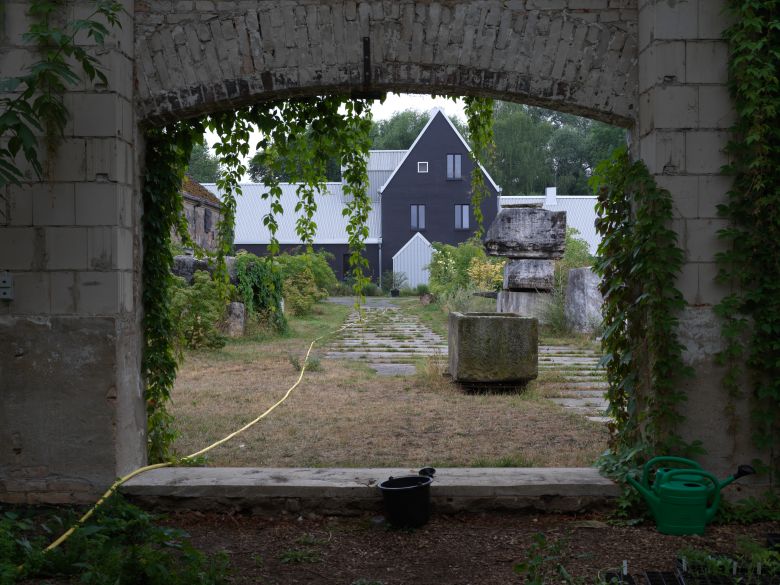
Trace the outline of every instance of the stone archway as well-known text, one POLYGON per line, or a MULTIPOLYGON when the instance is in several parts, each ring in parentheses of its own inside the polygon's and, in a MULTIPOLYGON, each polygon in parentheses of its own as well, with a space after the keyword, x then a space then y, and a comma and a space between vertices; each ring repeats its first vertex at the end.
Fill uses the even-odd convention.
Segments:
MULTIPOLYGON (((144 461, 144 412, 139 371, 141 300, 140 187, 143 146, 140 127, 264 100, 327 92, 407 91, 482 95, 549 107, 632 128, 633 150, 675 197, 677 231, 687 257, 677 284, 691 306, 682 316, 680 331, 697 378, 688 383, 686 439, 703 439, 709 452, 705 465, 720 473, 738 460, 753 458, 747 421, 734 436, 722 436, 726 414, 717 405, 726 402, 713 356, 720 346, 719 327, 711 308, 727 291, 714 283, 718 230, 725 225, 715 212, 730 185, 719 169, 726 160, 722 152, 733 115, 726 87, 727 48, 721 38, 725 0, 367 0, 293 0, 220 2, 209 0, 121 0, 127 12, 99 55, 109 74, 108 86, 82 85, 65 96, 74 117, 46 182, 0 192, 0 270, 12 273, 15 300, 0 303, 0 501, 21 502, 89 500, 116 477, 144 461)), ((20 35, 29 27, 25 1, 8 1, 0 44, 3 75, 13 75, 34 57, 20 35)), ((747 400, 737 404, 738 419, 748 421, 747 400)))

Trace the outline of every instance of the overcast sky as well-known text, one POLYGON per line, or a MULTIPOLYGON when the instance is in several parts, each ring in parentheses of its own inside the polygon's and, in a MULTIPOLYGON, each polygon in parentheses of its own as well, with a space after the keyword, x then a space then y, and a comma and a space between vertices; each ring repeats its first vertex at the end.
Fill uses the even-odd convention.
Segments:
MULTIPOLYGON (((457 117, 465 121, 464 107, 461 97, 456 101, 443 97, 434 98, 430 95, 418 94, 388 94, 384 102, 375 101, 372 109, 372 113, 375 120, 384 120, 390 118, 395 113, 409 109, 418 111, 427 112, 436 107, 442 108, 448 116, 457 117)), ((252 151, 260 138, 260 133, 252 133, 250 140, 252 151)), ((206 138, 210 147, 218 140, 216 134, 207 133, 206 138)))

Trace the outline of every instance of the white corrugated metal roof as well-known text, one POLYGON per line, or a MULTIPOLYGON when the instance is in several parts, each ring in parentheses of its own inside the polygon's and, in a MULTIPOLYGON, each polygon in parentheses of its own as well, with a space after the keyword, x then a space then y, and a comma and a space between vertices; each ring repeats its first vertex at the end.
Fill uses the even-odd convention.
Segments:
MULTIPOLYGON (((270 200, 262 197, 268 189, 263 183, 241 183, 243 195, 236 197, 235 244, 270 244, 270 232, 263 222, 263 217, 270 212, 270 200)), ((342 215, 346 198, 342 183, 326 183, 327 192, 315 194, 317 209, 312 219, 317 226, 315 244, 348 244, 347 226, 348 218, 342 215)), ((278 225, 277 238, 280 244, 300 244, 301 240, 295 231, 296 221, 303 213, 294 211, 298 201, 297 184, 285 183, 280 185, 282 192, 280 202, 285 212, 277 218, 278 225)), ((368 218, 369 233, 366 243, 377 243, 381 230, 377 198, 375 194, 372 198, 372 208, 368 218)), ((219 196, 215 183, 204 183, 203 186, 219 196)))
POLYGON ((595 228, 595 221, 597 217, 595 206, 597 198, 593 196, 578 196, 556 195, 556 205, 545 205, 545 196, 503 196, 499 198, 499 207, 512 204, 543 203, 542 208, 554 211, 567 211, 567 227, 572 227, 578 230, 581 238, 588 242, 591 254, 595 254, 601 239, 595 228))
POLYGON ((386 171, 391 172, 395 170, 403 159, 408 151, 406 150, 371 150, 368 165, 368 171, 386 171))

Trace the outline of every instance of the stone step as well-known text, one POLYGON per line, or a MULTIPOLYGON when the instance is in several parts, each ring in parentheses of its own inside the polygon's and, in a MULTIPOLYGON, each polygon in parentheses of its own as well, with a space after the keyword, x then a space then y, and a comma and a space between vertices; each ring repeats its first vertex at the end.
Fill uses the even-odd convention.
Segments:
POLYGON ((579 398, 586 399, 595 399, 604 400, 604 392, 600 391, 578 390, 568 390, 568 386, 555 396, 555 398, 568 399, 575 399, 579 398))
POLYGON ((609 406, 608 402, 602 398, 580 397, 576 398, 552 398, 551 401, 568 409, 593 409, 601 411, 605 410, 609 406))
MULTIPOLYGON (((320 514, 345 514, 369 511, 379 513, 382 509, 382 497, 376 485, 392 476, 417 475, 417 469, 393 468, 212 468, 182 467, 157 469, 138 475, 120 488, 123 494, 134 502, 160 510, 190 509, 222 510, 314 512, 320 514)), ((614 482, 601 476, 595 468, 441 468, 436 471, 430 492, 434 513, 447 513, 465 510, 528 510, 556 512, 570 512, 604 507, 620 495, 621 490, 614 482)))

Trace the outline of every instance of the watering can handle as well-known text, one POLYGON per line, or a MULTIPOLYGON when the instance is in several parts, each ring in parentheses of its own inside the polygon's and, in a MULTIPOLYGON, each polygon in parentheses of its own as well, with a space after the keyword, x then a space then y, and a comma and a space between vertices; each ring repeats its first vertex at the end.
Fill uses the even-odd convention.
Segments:
POLYGON ((702 470, 701 466, 696 462, 692 460, 684 458, 671 456, 659 456, 650 460, 644 465, 642 477, 642 485, 649 488, 649 474, 651 469, 662 463, 675 463, 687 465, 689 469, 702 470))

